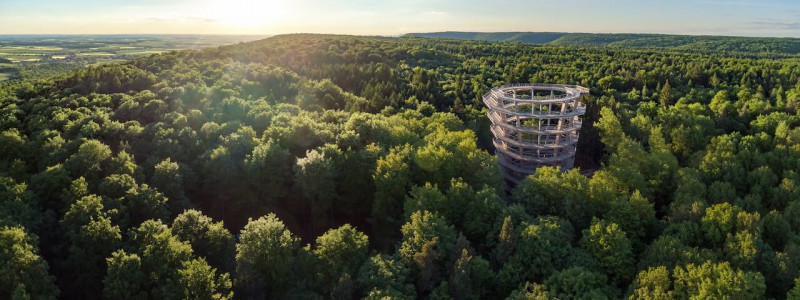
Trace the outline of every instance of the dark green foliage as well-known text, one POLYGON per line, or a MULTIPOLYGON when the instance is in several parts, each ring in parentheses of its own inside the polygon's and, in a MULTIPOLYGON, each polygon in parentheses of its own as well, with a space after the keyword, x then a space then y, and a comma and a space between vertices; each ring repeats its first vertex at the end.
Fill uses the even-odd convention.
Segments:
POLYGON ((590 271, 582 267, 573 267, 553 274, 545 281, 545 285, 550 288, 550 294, 559 299, 612 299, 616 298, 617 291, 607 285, 605 276, 601 274, 590 271))
POLYGON ((449 32, 413 33, 406 34, 406 36, 418 37, 474 40, 515 42, 533 44, 546 44, 566 46, 596 46, 620 49, 631 48, 656 48, 686 51, 713 52, 737 52, 752 55, 765 55, 796 54, 800 53, 800 40, 788 38, 761 38, 714 36, 700 36, 649 34, 616 34, 582 33, 534 32, 449 32))
POLYGON ((393 258, 378 254, 369 258, 361 267, 357 279, 358 287, 370 298, 379 298, 383 295, 392 295, 399 298, 406 298, 410 299, 415 298, 416 294, 413 284, 408 284, 409 276, 409 272, 402 262, 393 258))
MULTIPOLYGON (((3 281, 3 298, 163 299, 186 298, 236 298, 427 299, 563 298, 785 298, 800 275, 800 118, 800 63, 778 56, 780 40, 765 42, 766 57, 683 51, 582 48, 447 40, 288 34, 250 43, 196 51, 171 52, 114 65, 90 67, 56 78, 0 85, 0 225, 20 251, 8 253, 2 271, 17 276, 3 281), (575 170, 540 168, 507 195, 503 191, 481 98, 491 87, 511 82, 541 82, 585 85, 590 88, 575 170)), ((732 37, 724 42, 709 36, 709 49, 748 51, 760 48, 732 37)), ((656 48, 685 38, 649 36, 656 48)), ((572 35, 534 37, 560 40, 572 35)))
POLYGON ((222 222, 215 222, 197 210, 188 210, 174 218, 171 229, 174 235, 180 239, 189 242, 195 254, 206 259, 209 265, 224 272, 232 272, 234 268, 235 242, 234 238, 228 230, 224 227, 222 222))
POLYGON ((573 236, 573 229, 569 223, 556 217, 543 217, 536 220, 534 224, 521 228, 513 252, 498 273, 498 278, 501 290, 505 288, 504 292, 511 292, 520 282, 535 281, 542 281, 550 274, 566 266, 567 260, 571 254, 571 244, 573 236))

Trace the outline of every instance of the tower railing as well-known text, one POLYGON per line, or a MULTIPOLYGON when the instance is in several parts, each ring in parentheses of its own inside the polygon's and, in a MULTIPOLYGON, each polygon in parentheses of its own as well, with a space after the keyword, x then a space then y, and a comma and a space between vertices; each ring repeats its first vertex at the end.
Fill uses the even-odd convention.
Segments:
POLYGON ((487 115, 491 122, 491 131, 494 136, 493 143, 496 149, 498 161, 506 180, 506 188, 510 188, 542 166, 559 166, 563 171, 573 167, 576 148, 582 122, 580 116, 585 115, 586 107, 580 100, 582 96, 589 93, 589 89, 581 86, 531 83, 517 83, 494 88, 483 96, 483 101, 489 110, 487 115))

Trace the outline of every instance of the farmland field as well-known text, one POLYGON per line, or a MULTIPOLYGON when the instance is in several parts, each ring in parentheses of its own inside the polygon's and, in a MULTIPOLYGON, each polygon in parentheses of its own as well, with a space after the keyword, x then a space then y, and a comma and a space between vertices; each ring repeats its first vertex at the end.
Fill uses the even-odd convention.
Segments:
POLYGON ((264 38, 266 36, 242 35, 0 35, 0 82, 10 80, 33 79, 56 75, 81 67, 121 62, 132 58, 151 55, 175 50, 207 48, 264 38))

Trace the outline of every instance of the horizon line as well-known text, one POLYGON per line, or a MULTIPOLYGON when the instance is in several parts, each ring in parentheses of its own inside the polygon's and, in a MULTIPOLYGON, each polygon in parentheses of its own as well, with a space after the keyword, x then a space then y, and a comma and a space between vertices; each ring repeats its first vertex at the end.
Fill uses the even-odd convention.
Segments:
POLYGON ((0 33, 0 36, 112 36, 116 35, 141 36, 172 35, 217 36, 256 36, 267 37, 283 35, 304 34, 333 35, 366 36, 391 37, 399 37, 411 34, 457 33, 477 33, 481 34, 504 33, 550 33, 573 34, 596 34, 600 35, 607 34, 655 35, 676 36, 720 37, 762 38, 785 39, 800 39, 800 36, 776 36, 754 35, 718 34, 697 34, 677 33, 661 32, 657 33, 651 32, 594 32, 572 31, 473 31, 451 30, 446 30, 442 31, 409 32, 397 34, 373 34, 339 33, 307 32, 263 33, 0 33))

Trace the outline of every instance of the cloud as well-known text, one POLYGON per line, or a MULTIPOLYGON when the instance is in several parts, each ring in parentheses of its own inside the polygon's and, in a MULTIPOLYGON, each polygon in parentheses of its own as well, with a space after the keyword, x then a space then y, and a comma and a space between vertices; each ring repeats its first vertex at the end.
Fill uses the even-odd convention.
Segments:
POLYGON ((796 21, 792 21, 770 20, 763 21, 756 21, 749 23, 760 27, 765 28, 780 30, 800 30, 800 22, 796 21))
POLYGON ((217 23, 221 21, 213 18, 191 17, 148 17, 135 20, 131 21, 137 21, 142 20, 150 22, 178 23, 217 23))
POLYGON ((708 4, 718 5, 737 6, 746 6, 767 7, 775 7, 784 6, 774 3, 769 3, 754 1, 724 1, 707 0, 703 1, 699 1, 699 3, 708 4))
POLYGON ((448 12, 442 11, 427 11, 423 14, 427 15, 436 16, 444 16, 449 14, 448 12))

